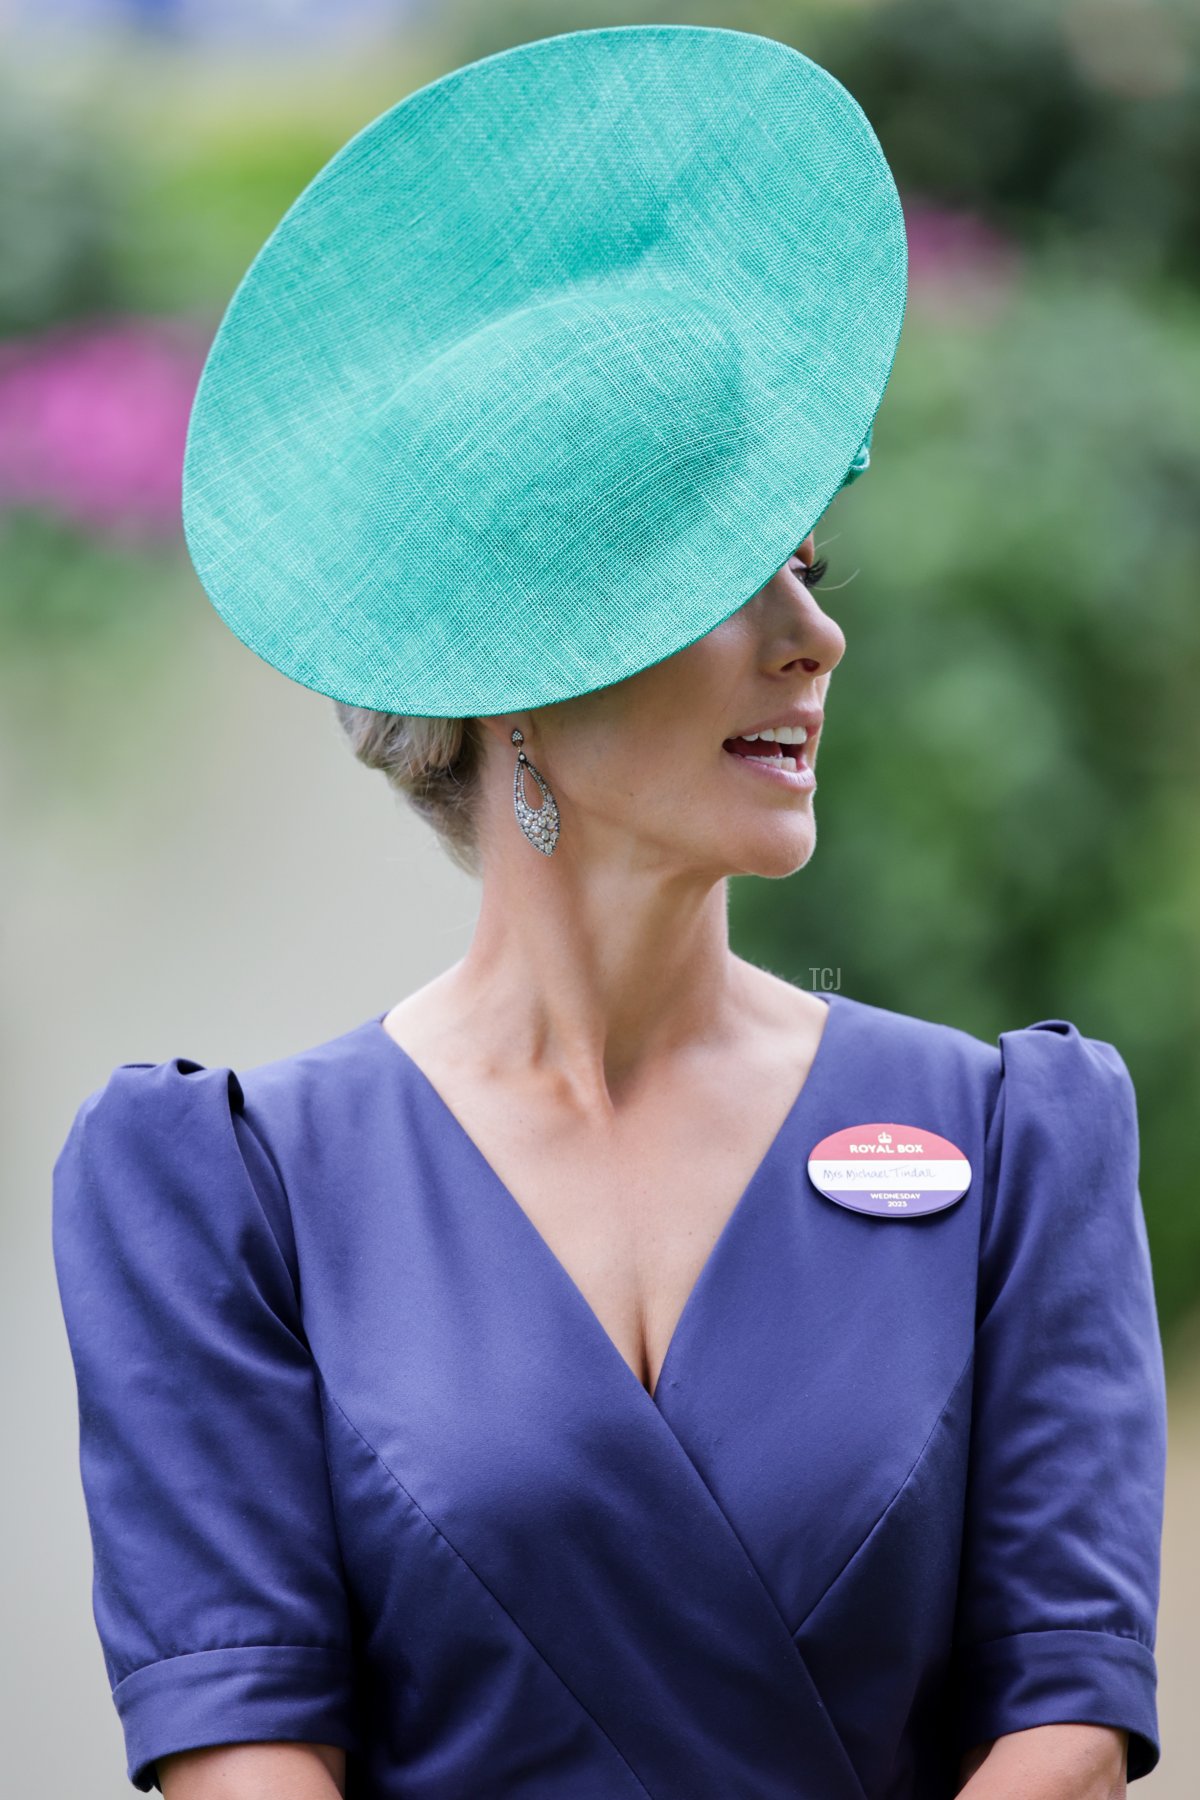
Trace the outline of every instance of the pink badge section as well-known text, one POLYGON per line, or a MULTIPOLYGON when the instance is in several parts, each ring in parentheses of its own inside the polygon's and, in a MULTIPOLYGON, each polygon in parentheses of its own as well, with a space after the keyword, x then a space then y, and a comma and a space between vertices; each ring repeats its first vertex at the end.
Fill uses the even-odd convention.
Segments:
POLYGON ((810 1152, 807 1169, 812 1183, 824 1196, 851 1210, 879 1217, 900 1218, 919 1216, 944 1209, 962 1197, 971 1182, 971 1167, 963 1152, 949 1140, 922 1127, 896 1122, 873 1122, 851 1126, 824 1137, 810 1152))

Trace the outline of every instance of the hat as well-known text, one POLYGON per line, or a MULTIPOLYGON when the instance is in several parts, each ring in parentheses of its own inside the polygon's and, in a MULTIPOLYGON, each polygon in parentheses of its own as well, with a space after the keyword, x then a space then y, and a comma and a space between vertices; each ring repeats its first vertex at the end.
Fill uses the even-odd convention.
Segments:
POLYGON ((694 643, 753 597, 806 538, 841 488, 866 469, 874 419, 893 365, 906 306, 907 246, 899 195, 879 142, 858 103, 828 71, 780 40, 728 28, 655 24, 579 30, 524 43, 456 69, 398 101, 344 144, 293 203, 243 276, 216 333, 196 392, 184 454, 183 517, 189 552, 214 608, 243 643, 293 681, 347 704, 412 715, 466 717, 534 707, 608 686, 694 643))

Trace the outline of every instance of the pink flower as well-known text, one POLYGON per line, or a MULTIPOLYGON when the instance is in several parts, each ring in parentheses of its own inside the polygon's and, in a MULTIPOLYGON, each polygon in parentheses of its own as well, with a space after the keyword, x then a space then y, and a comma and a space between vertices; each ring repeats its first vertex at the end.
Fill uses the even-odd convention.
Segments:
POLYGON ((204 356, 199 340, 177 322, 125 317, 75 324, 0 344, 0 507, 31 506, 54 512, 84 526, 133 536, 170 534, 179 529, 182 462, 189 413, 204 356))
POLYGON ((941 314, 991 314, 1003 304, 1019 280, 1022 260, 1018 246, 974 213, 954 210, 912 198, 904 206, 909 252, 910 293, 920 309, 941 314))

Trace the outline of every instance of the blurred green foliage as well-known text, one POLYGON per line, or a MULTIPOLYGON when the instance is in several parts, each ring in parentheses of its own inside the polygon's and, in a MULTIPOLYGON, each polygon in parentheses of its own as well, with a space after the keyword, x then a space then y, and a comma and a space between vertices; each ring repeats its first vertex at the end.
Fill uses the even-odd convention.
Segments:
POLYGON ((1191 0, 1007 0, 992 6, 973 0, 897 0, 865 9, 840 7, 832 16, 822 59, 855 94, 883 142, 902 186, 976 209, 1023 238, 1052 246, 1068 234, 1099 266, 1200 282, 1200 11, 1191 0))
POLYGON ((1081 280, 1067 257, 1030 265, 1007 303, 985 320, 914 293, 892 384, 876 428, 871 476, 837 500, 815 533, 832 566, 818 596, 846 633, 847 651, 829 689, 829 736, 819 763, 819 846, 808 868, 786 883, 735 882, 735 921, 756 955, 806 986, 829 981, 876 1003, 958 1024, 985 1037, 1053 1015, 1118 1044, 1139 1088, 1146 1206, 1157 1250, 1164 1320, 1174 1321, 1200 1291, 1200 1226, 1188 1142, 1200 1077, 1200 846, 1195 821, 1200 758, 1200 507, 1200 443, 1194 399, 1200 391, 1200 303, 1191 295, 1146 296, 1081 280))
POLYGON ((121 205, 121 189, 103 155, 96 154, 103 138, 84 110, 53 95, 23 90, 10 71, 0 86, 0 336, 107 309, 118 301, 119 285, 112 252, 121 205))
POLYGON ((363 124, 433 74, 418 54, 386 55, 368 67, 330 57, 317 66, 212 66, 159 44, 122 40, 98 49, 85 68, 29 69, 23 82, 11 64, 0 82, 0 334, 110 312, 192 314, 212 325, 266 235, 324 162, 363 124))
MULTIPOLYGON (((1200 751, 1200 14, 1180 0, 762 0, 654 9, 654 19, 737 26, 786 39, 830 68, 860 100, 881 139, 914 222, 913 292, 890 391, 875 428, 871 476, 841 495, 816 531, 832 570, 818 597, 846 631, 849 649, 832 685, 817 804, 820 844, 808 868, 789 881, 734 883, 733 932, 746 953, 809 986, 827 969, 856 997, 960 1025, 986 1038, 1043 1017, 1065 1017, 1122 1050, 1138 1088, 1145 1196, 1165 1331, 1200 1300, 1200 1213, 1192 1184, 1190 1130, 1200 1088, 1200 849, 1195 800, 1200 751), (992 231, 1013 255, 974 272, 925 254, 918 213, 932 207, 992 231)), ((462 0, 439 8, 433 31, 356 65, 217 67, 123 46, 76 100, 0 99, 0 333, 109 310, 184 313, 210 331, 255 250, 313 173, 344 140, 402 94, 463 61, 541 34, 644 19, 642 5, 462 0)), ((162 595, 189 592, 182 550, 101 543, 46 519, 11 517, 0 531, 0 682, 57 736, 54 708, 36 704, 107 668, 126 691, 174 641, 162 595)))

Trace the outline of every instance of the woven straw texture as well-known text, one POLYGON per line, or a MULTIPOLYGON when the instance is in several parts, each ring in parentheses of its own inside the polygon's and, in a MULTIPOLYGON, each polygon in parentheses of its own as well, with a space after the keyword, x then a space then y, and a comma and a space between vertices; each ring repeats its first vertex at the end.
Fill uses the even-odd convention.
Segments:
POLYGON ((571 32, 527 43, 460 68, 404 98, 348 141, 296 200, 246 272, 219 326, 196 393, 185 454, 183 519, 189 550, 208 597, 237 638, 290 679, 343 702, 401 713, 463 717, 537 706, 607 686, 694 643, 759 591, 867 464, 871 430, 893 365, 907 301, 907 247, 899 195, 879 142, 857 102, 824 68, 778 40, 720 27, 645 25, 571 32))

